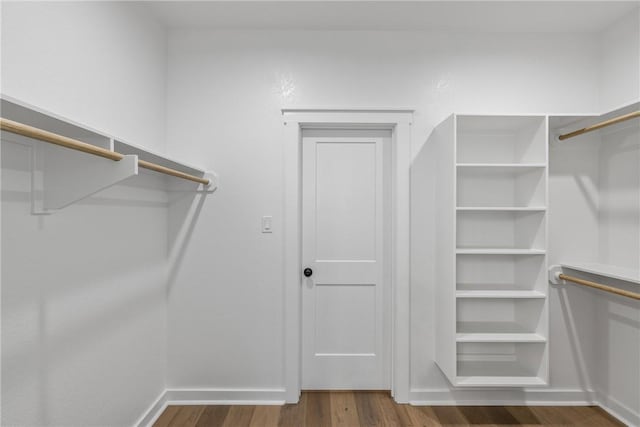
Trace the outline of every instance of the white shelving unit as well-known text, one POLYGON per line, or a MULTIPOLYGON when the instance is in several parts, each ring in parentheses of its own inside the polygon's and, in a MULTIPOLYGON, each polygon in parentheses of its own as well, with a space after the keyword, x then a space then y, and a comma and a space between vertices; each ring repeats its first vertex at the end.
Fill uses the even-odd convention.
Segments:
POLYGON ((548 313, 546 265, 547 234, 548 120, 546 116, 513 116, 453 115, 437 127, 426 144, 436 159, 434 177, 438 185, 435 190, 436 274, 436 362, 454 386, 462 387, 525 387, 546 385, 548 381, 548 313))

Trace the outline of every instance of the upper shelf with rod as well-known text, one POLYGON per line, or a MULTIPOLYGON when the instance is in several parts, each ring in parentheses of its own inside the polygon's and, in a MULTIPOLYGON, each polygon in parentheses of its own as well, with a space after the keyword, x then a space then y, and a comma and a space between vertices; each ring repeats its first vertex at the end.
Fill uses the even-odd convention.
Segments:
POLYGON ((46 113, 14 100, 10 100, 2 97, 2 115, 0 122, 0 128, 3 132, 3 139, 24 143, 43 142, 47 144, 34 144, 37 159, 32 167, 40 168, 42 173, 32 175, 41 178, 42 183, 34 182, 35 193, 43 193, 41 206, 34 209, 34 213, 47 213, 62 208, 132 176, 138 175, 138 167, 199 185, 192 190, 203 192, 213 192, 217 187, 216 175, 171 159, 46 113), (75 163, 72 167, 64 163, 71 160, 65 159, 59 162, 43 160, 47 156, 56 157, 60 160, 59 152, 46 146, 62 147, 91 155, 91 157, 82 157, 82 164, 75 163))
POLYGON ((606 131, 613 130, 627 126, 639 126, 640 121, 634 121, 640 118, 640 102, 636 102, 600 115, 564 115, 550 116, 550 120, 549 125, 555 140, 559 142, 571 142, 574 138, 600 130, 606 131))
POLYGON ((613 269, 608 266, 589 265, 583 266, 572 264, 563 264, 561 265, 554 265, 549 268, 549 280, 552 284, 561 285, 567 282, 578 285, 595 289, 612 294, 636 300, 640 300, 640 293, 617 286, 601 283, 575 276, 570 272, 575 272, 589 275, 593 275, 610 280, 624 282, 631 284, 640 284, 638 272, 626 269, 613 269), (569 270, 569 274, 566 274, 565 270, 569 270))
POLYGON ((575 137, 583 134, 601 129, 610 126, 630 120, 636 118, 640 118, 640 111, 635 111, 630 113, 629 113, 618 116, 611 119, 605 120, 578 130, 564 134, 559 135, 558 139, 562 141, 563 140, 575 137))

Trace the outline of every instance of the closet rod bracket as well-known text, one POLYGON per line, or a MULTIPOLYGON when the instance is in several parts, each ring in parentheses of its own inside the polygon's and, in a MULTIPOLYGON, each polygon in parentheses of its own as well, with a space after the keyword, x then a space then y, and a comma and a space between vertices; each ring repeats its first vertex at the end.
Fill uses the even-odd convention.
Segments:
POLYGON ((562 275, 563 269, 562 271, 562 266, 558 265, 553 265, 551 266, 550 266, 548 271, 549 275, 549 282, 554 285, 560 285, 565 284, 563 280, 559 278, 561 273, 562 275))
POLYGON ((209 182, 207 184, 201 183, 194 186, 194 183, 183 180, 171 180, 167 181, 167 191, 175 193, 180 193, 185 192, 190 193, 209 194, 214 192, 217 190, 219 183, 219 179, 217 174, 213 172, 205 172, 200 178, 209 182))
POLYGON ((113 162, 99 157, 87 156, 81 153, 74 153, 70 156, 68 152, 64 152, 59 147, 51 146, 43 146, 38 144, 33 146, 32 169, 32 215, 49 215, 105 189, 117 184, 131 177, 138 175, 138 155, 125 155, 119 162, 113 162))
POLYGON ((212 193, 216 191, 218 187, 218 177, 216 173, 212 172, 206 172, 203 177, 203 178, 209 180, 208 184, 201 184, 199 189, 197 190, 200 192, 208 193, 212 193))

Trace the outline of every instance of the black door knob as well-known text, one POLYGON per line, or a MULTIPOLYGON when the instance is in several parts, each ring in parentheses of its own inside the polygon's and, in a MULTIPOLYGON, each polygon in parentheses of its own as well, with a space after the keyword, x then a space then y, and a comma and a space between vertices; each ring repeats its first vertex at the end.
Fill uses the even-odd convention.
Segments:
POLYGON ((309 277, 313 274, 313 270, 310 268, 305 268, 303 271, 303 273, 305 277, 309 277))

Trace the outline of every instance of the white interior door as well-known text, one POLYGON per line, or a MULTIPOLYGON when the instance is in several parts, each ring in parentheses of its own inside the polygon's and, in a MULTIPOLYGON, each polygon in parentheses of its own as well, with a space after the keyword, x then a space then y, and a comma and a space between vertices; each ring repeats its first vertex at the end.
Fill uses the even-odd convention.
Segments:
POLYGON ((313 272, 310 277, 302 277, 302 389, 389 389, 388 338, 386 299, 383 238, 384 230, 384 204, 383 137, 303 137, 302 145, 303 209, 303 268, 310 268, 313 272))

